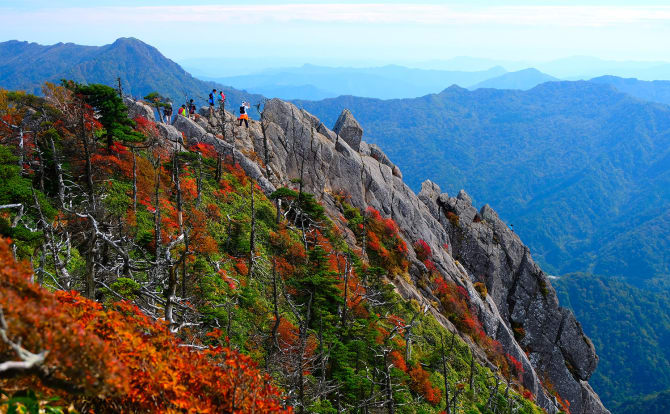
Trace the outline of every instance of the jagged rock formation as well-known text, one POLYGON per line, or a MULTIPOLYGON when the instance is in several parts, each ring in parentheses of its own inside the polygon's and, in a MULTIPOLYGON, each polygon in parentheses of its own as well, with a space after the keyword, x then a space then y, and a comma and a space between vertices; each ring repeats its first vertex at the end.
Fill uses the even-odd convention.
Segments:
MULTIPOLYGON (((442 194, 438 186, 427 180, 418 196, 402 181, 400 171, 379 148, 361 141, 362 130, 348 110, 341 115, 335 132, 329 130, 315 117, 289 103, 274 99, 264 104, 263 123, 252 121, 249 128, 238 127, 231 114, 226 114, 226 126, 222 129, 219 119, 202 117, 197 123, 179 116, 173 125, 186 136, 189 143, 204 142, 212 144, 221 152, 233 156, 243 169, 268 193, 281 186, 289 186, 292 179, 300 179, 305 190, 318 196, 336 222, 338 216, 333 194, 342 192, 347 194, 352 205, 365 210, 369 205, 395 220, 408 243, 412 277, 417 280, 425 268, 410 246, 421 238, 429 244, 433 252, 433 261, 444 277, 467 289, 487 334, 500 342, 505 351, 520 361, 524 369, 523 383, 535 396, 536 402, 550 413, 559 411, 558 404, 542 384, 550 381, 557 392, 569 402, 572 413, 608 413, 587 381, 597 365, 597 357, 593 346, 570 311, 561 308, 548 278, 533 261, 527 248, 487 204, 478 212, 464 190, 455 197, 442 194), (483 300, 474 287, 475 282, 484 282, 489 293, 483 300)), ((440 311, 429 304, 436 300, 429 287, 419 288, 402 280, 395 280, 397 289, 406 298, 414 298, 428 306, 437 317, 440 311)), ((457 331, 445 317, 437 318, 446 328, 457 331)), ((487 363, 484 352, 477 352, 483 363, 487 363)))
POLYGON ((359 151, 363 133, 363 129, 358 122, 353 116, 350 111, 345 109, 340 115, 333 129, 334 132, 347 143, 350 147, 356 151, 359 151))

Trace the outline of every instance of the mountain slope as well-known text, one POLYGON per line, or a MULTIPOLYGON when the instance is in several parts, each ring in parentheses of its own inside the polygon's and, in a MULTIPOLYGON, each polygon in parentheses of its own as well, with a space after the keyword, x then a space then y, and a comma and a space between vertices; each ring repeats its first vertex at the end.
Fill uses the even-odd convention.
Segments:
POLYGON ((664 219, 670 199, 670 108, 637 100, 608 86, 585 82, 549 82, 527 91, 481 89, 473 92, 452 86, 439 94, 414 99, 382 101, 348 96, 316 102, 300 101, 296 103, 331 125, 344 107, 356 113, 371 142, 378 144, 401 167, 409 184, 416 189, 424 177, 429 177, 452 193, 466 187, 476 200, 488 200, 527 242, 540 262, 555 274, 585 270, 639 280, 670 275, 669 221, 664 219), (645 249, 630 249, 632 239, 645 249), (639 231, 644 224, 652 231, 639 231))
POLYGON ((542 83, 552 81, 558 81, 559 79, 541 72, 538 69, 530 68, 514 72, 507 73, 500 76, 483 81, 469 88, 473 90, 483 88, 506 89, 528 90, 542 83))
POLYGON ((200 104, 204 104, 212 88, 224 89, 231 105, 236 107, 243 99, 254 103, 262 101, 262 96, 250 94, 217 84, 196 79, 182 69, 179 65, 163 56, 157 49, 134 38, 120 38, 112 44, 98 47, 76 45, 71 43, 44 46, 33 43, 12 41, 0 43, 0 54, 3 58, 0 62, 0 86, 9 89, 20 89, 35 93, 41 93, 41 84, 45 81, 58 83, 62 79, 70 79, 78 82, 99 83, 116 87, 118 76, 121 80, 124 93, 141 98, 153 90, 171 98, 173 102, 181 104, 187 99, 193 99, 200 104))
POLYGON ((590 79, 591 82, 610 85, 623 92, 640 99, 648 101, 661 103, 670 105, 670 81, 665 80, 645 81, 632 78, 624 78, 613 76, 604 76, 590 79))
POLYGON ((307 94, 303 99, 322 99, 325 93, 329 98, 343 95, 352 95, 385 99, 405 98, 419 96, 441 90, 453 84, 468 86, 505 73, 502 67, 494 67, 488 70, 475 72, 424 70, 392 65, 372 68, 338 68, 309 65, 293 68, 282 68, 265 70, 259 73, 241 76, 211 79, 233 87, 245 89, 271 97, 278 97, 284 99, 296 99, 295 93, 307 94), (297 88, 308 85, 315 89, 311 94, 309 90, 293 91, 290 88, 297 88))
MULTIPOLYGON (((344 110, 334 131, 329 130, 314 116, 278 99, 266 102, 263 112, 264 127, 254 122, 247 133, 239 134, 244 152, 269 159, 268 168, 244 167, 266 193, 276 188, 298 181, 300 190, 314 194, 334 221, 345 224, 355 233, 349 237, 361 241, 372 263, 391 271, 390 279, 404 300, 415 301, 446 326, 453 326, 487 355, 497 348, 519 363, 524 386, 530 390, 539 405, 552 413, 569 402, 572 413, 608 413, 587 382, 599 362, 595 350, 571 312, 560 307, 548 277, 532 259, 527 248, 488 205, 477 211, 466 193, 462 191, 454 198, 440 192, 439 187, 426 181, 417 197, 403 181, 400 172, 379 148, 362 141, 362 130, 350 112, 344 110), (371 222, 384 222, 385 236, 366 231, 366 221, 352 211, 364 211, 371 222), (404 246, 394 245, 396 227, 405 241, 404 246), (407 250, 407 263, 397 262, 397 255, 407 250), (457 305, 467 298, 469 305, 457 305)), ((201 142, 223 148, 223 143, 214 136, 220 129, 218 119, 198 120, 198 126, 180 117, 175 126, 193 142, 201 142)))
POLYGON ((574 311, 585 331, 593 341, 601 357, 599 367, 591 380, 593 387, 614 413, 661 413, 652 409, 641 409, 644 396, 670 388, 670 348, 664 345, 670 341, 670 300, 664 290, 636 288, 622 280, 581 274, 575 274, 552 280, 561 303, 574 311), (639 410, 623 409, 627 402, 639 410), (629 403, 639 399, 640 404, 629 403))
MULTIPOLYGON (((310 114, 276 98, 265 103, 261 123, 252 120, 247 128, 239 128, 232 113, 220 110, 213 116, 177 117, 173 125, 155 125, 150 111, 130 124, 113 89, 98 85, 67 90, 49 85, 43 99, 0 90, 1 118, 39 130, 32 145, 21 146, 23 136, 10 129, 0 129, 0 192, 10 208, 0 218, 0 235, 12 237, 14 254, 27 258, 40 251, 34 280, 49 287, 47 291, 23 275, 19 284, 0 279, 0 301, 12 324, 11 337, 31 335, 25 347, 50 350, 49 371, 29 370, 16 379, 0 378, 0 388, 23 391, 38 388, 42 400, 59 394, 66 405, 103 412, 230 411, 279 411, 277 404, 309 412, 398 410, 431 413, 447 411, 487 414, 496 411, 540 414, 539 406, 554 414, 569 407, 574 414, 608 414, 587 382, 599 362, 594 349, 571 312, 560 307, 551 284, 519 239, 488 205, 477 211, 464 191, 451 198, 427 181, 418 196, 405 185, 398 170, 378 148, 361 141, 362 131, 349 111, 343 113, 335 133, 310 114), (96 140, 111 121, 134 126, 136 135, 108 128, 112 142, 96 140), (35 306, 36 298, 55 295, 68 305, 86 304, 84 313, 75 306, 35 306), (279 384, 283 396, 266 386, 267 402, 255 386, 279 384), (76 134, 82 118, 92 133, 76 134), (35 203, 23 212, 10 203, 35 203), (60 339, 73 326, 74 341, 60 339), (139 137, 145 145, 129 150, 139 137), (259 374, 257 367, 272 375, 271 379, 259 374), (60 312, 70 312, 65 326, 60 312), (120 312, 103 313, 117 305, 120 312)), ((0 360, 32 357, 12 352, 3 322, 0 360)), ((11 256, 9 245, 0 243, 0 255, 11 256)))
POLYGON ((617 407, 617 414, 637 414, 641 413, 650 414, 665 414, 670 412, 670 390, 652 394, 641 399, 628 401, 617 407))

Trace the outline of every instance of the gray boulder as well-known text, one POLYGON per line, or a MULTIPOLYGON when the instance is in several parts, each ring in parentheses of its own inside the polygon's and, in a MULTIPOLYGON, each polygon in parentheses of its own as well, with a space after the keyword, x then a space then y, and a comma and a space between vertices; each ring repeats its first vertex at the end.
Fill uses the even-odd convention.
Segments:
POLYGON ((192 120, 187 118, 183 116, 177 116, 173 122, 173 126, 179 131, 185 134, 188 140, 194 139, 196 141, 201 141, 203 136, 207 134, 207 131, 203 127, 192 120))
POLYGON ((340 115, 333 129, 333 131, 353 149, 357 152, 359 151, 363 133, 363 129, 348 109, 344 109, 340 115))
POLYGON ((165 139, 169 141, 178 143, 183 144, 183 137, 180 131, 172 125, 168 125, 161 123, 157 123, 157 128, 161 136, 165 139))
POLYGON ((124 97, 123 100, 128 109, 128 113, 131 118, 136 118, 134 117, 141 116, 151 121, 155 121, 154 109, 146 103, 140 101, 136 101, 133 99, 128 97, 124 97))

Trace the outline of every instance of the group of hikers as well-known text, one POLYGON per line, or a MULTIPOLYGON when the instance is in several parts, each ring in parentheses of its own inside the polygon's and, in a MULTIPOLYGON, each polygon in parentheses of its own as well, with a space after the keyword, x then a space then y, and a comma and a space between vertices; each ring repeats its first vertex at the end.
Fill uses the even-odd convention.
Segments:
MULTIPOLYGON (((221 103, 225 102, 226 97, 223 91, 218 91, 213 89, 208 98, 210 116, 213 116, 217 102, 221 103)), ((178 116, 183 116, 187 118, 194 118, 196 111, 196 106, 193 99, 190 99, 189 102, 180 106, 177 113, 178 116)), ((248 114, 250 109, 250 103, 243 101, 239 109, 238 126, 242 126, 243 121, 247 129, 249 126, 249 118, 248 114)), ((163 107, 163 116, 167 125, 172 124, 172 105, 169 104, 163 107)))

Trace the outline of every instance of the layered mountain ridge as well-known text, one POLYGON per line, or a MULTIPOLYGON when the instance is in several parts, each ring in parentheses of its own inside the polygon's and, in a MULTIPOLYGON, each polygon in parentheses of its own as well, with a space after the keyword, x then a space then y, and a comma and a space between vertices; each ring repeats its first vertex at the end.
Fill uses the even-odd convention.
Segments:
MULTIPOLYGON (((362 140, 363 129, 348 111, 343 112, 333 131, 326 127, 319 119, 289 103, 274 99, 266 102, 261 123, 252 121, 249 129, 232 129, 229 121, 224 129, 229 138, 237 131, 234 142, 227 142, 214 136, 221 131, 220 121, 215 118, 208 119, 205 107, 196 122, 182 117, 177 117, 173 127, 164 127, 168 131, 177 130, 185 135, 189 143, 200 142, 213 145, 218 151, 232 155, 249 176, 255 179, 267 195, 297 179, 306 191, 316 195, 326 208, 329 216, 346 232, 346 227, 338 210, 336 195, 345 195, 352 206, 362 209, 371 207, 394 219, 407 243, 411 261, 409 282, 399 277, 393 280, 396 290, 406 299, 414 299, 427 308, 442 324, 453 332, 459 331, 440 311, 439 301, 424 280, 425 266, 410 245, 421 240, 431 247, 434 265, 445 278, 466 289, 486 334, 500 342, 505 352, 522 363, 524 386, 534 394, 537 404, 551 413, 557 413, 561 407, 549 389, 569 402, 571 413, 609 413, 587 382, 598 362, 595 350, 571 312, 560 307, 548 277, 532 259, 529 250, 487 204, 478 211, 464 190, 454 197, 441 192, 437 185, 426 180, 418 196, 403 182, 401 172, 379 148, 362 140), (481 295, 474 285, 478 282, 485 285, 488 294, 481 295), (252 153, 265 162, 258 163, 250 158, 252 153)), ((485 352, 479 351, 476 355, 487 365, 485 352)), ((477 346, 461 332, 464 339, 476 350, 477 346)), ((225 116, 232 122, 232 113, 225 116)))

